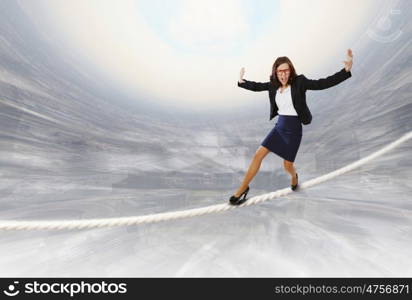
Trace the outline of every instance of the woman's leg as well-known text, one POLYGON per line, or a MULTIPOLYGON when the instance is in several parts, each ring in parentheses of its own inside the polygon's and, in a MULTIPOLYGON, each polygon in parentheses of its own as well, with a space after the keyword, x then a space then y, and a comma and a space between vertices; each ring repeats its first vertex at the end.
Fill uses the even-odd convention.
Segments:
POLYGON ((270 151, 266 147, 262 146, 260 146, 255 153, 251 163, 241 185, 237 191, 234 195, 238 198, 246 189, 250 182, 256 174, 258 171, 261 165, 261 163, 264 158, 270 151))
POLYGON ((291 184, 294 185, 297 183, 296 175, 296 171, 294 167, 294 163, 290 161, 286 160, 284 160, 284 167, 286 171, 290 174, 292 179, 291 184))

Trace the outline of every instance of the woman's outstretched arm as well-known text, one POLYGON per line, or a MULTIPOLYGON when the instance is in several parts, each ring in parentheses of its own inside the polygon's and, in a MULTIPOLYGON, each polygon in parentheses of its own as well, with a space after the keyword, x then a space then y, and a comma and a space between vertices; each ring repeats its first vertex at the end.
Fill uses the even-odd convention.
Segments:
POLYGON ((240 78, 237 83, 238 87, 240 87, 244 88, 248 90, 255 91, 261 91, 268 90, 269 88, 269 83, 271 82, 263 82, 265 83, 260 82, 256 82, 243 79, 244 73, 245 73, 245 69, 243 66, 240 71, 240 78))
POLYGON ((338 72, 330 76, 316 80, 308 79, 303 75, 304 80, 304 84, 307 90, 320 90, 332 87, 351 77, 351 70, 353 59, 353 55, 351 49, 348 49, 347 56, 347 61, 344 61, 345 67, 338 72))

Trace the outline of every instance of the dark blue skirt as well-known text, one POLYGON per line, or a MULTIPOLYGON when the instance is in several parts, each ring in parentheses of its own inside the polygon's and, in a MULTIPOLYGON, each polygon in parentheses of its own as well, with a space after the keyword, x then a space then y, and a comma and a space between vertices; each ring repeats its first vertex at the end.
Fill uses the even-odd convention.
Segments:
POLYGON ((273 128, 262 142, 261 145, 267 148, 272 152, 278 155, 284 159, 289 161, 294 162, 296 156, 301 142, 302 136, 302 126, 301 122, 297 116, 283 115, 279 115, 277 122, 274 128, 273 128))

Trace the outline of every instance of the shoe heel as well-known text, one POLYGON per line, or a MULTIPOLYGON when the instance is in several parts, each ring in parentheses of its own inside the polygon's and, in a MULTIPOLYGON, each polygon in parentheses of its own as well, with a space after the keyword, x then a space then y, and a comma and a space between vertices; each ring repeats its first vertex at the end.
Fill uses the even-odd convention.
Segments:
POLYGON ((247 195, 247 191, 246 194, 245 192, 239 200, 241 201, 245 201, 247 195))
MULTIPOLYGON (((298 181, 297 184, 295 185, 291 185, 291 188, 294 192, 298 187, 298 181)), ((296 179, 298 180, 298 174, 296 171, 296 179)))
POLYGON ((249 191, 249 186, 240 197, 241 197, 239 200, 238 205, 244 203, 246 201, 246 197, 249 191))

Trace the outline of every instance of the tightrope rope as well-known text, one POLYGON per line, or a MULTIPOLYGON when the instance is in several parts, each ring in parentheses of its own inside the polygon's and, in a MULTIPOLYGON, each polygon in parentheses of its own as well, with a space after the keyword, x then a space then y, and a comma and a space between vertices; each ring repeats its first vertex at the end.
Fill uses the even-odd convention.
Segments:
MULTIPOLYGON (((108 227, 137 225, 178 219, 204 215, 208 214, 221 212, 241 207, 252 205, 284 196, 294 192, 289 188, 285 188, 273 192, 253 197, 249 199, 244 203, 238 206, 233 206, 227 203, 192 209, 139 216, 112 218, 69 220, 33 221, 18 221, 6 220, 0 221, 0 230, 52 230, 84 229, 108 227)), ((350 171, 376 158, 393 149, 408 140, 412 138, 412 130, 398 139, 379 150, 365 157, 346 166, 321 176, 299 184, 300 189, 307 188, 321 183, 350 171)))

